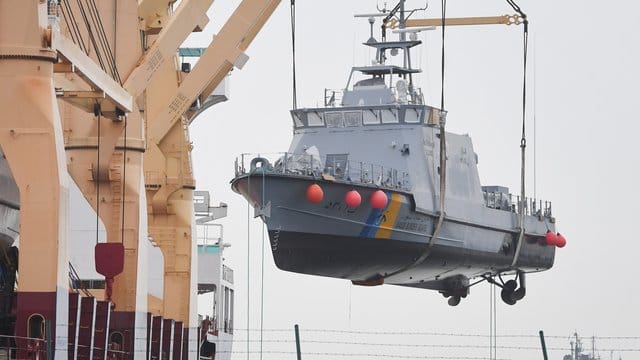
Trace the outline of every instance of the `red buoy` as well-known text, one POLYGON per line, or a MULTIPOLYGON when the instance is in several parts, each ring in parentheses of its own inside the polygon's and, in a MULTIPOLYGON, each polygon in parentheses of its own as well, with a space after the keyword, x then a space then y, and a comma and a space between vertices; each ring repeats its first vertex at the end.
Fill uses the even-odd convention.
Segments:
POLYGON ((549 230, 548 230, 546 234, 545 235, 545 241, 547 245, 554 246, 557 244, 558 237, 557 236, 555 233, 549 230))
POLYGON ((358 207, 361 203, 361 196, 358 191, 354 190, 350 190, 352 191, 347 192, 344 199, 346 204, 349 208, 354 208, 358 207))
POLYGON ((307 188, 306 195, 308 201, 312 203, 318 203, 322 201, 323 199, 323 191, 321 187, 317 184, 312 184, 307 188))
POLYGON ((381 190, 377 190, 371 195, 370 202, 373 208, 376 209, 380 209, 384 208, 387 204, 388 200, 387 195, 381 190))
POLYGON ((565 245, 566 247, 566 242, 567 242, 565 237, 558 232, 557 235, 556 246, 560 248, 563 248, 565 245))

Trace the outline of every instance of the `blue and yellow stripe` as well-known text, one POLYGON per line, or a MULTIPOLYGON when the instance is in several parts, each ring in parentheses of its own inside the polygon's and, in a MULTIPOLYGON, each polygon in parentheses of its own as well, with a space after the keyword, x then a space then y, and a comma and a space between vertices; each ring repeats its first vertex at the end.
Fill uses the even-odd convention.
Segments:
POLYGON ((373 209, 366 221, 366 224, 363 228, 360 234, 361 237, 384 239, 389 239, 391 235, 399 214, 402 203, 402 195, 395 193, 392 194, 386 193, 388 199, 386 208, 380 209, 373 209))

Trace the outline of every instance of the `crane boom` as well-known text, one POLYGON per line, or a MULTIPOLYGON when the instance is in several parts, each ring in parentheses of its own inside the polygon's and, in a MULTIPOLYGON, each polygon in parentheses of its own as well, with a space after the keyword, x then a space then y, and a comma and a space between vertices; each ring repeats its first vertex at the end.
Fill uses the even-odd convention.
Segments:
POLYGON ((196 66, 185 78, 171 99, 158 114, 153 114, 150 121, 149 132, 150 140, 158 142, 162 140, 176 123, 180 121, 181 117, 200 94, 207 88, 215 88, 224 78, 233 67, 241 68, 248 61, 248 57, 244 52, 278 5, 281 0, 267 0, 255 1, 243 0, 204 53, 196 66))
MULTIPOLYGON (((524 23, 525 19, 521 16, 516 14, 516 15, 491 16, 485 17, 471 17, 445 18, 444 22, 446 26, 456 26, 479 25, 519 25, 524 23)), ((443 24, 442 18, 431 18, 429 19, 410 19, 406 20, 406 28, 417 27, 440 26, 443 24)), ((399 22, 395 19, 387 24, 387 28, 393 29, 398 27, 399 22)))

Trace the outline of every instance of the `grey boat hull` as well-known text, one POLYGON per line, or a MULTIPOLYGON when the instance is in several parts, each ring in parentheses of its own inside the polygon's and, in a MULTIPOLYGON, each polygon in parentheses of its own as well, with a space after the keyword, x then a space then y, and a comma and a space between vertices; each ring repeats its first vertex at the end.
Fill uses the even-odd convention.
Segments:
POLYGON ((476 222, 472 218, 467 220, 446 218, 440 237, 435 240, 426 260, 415 266, 410 267, 426 250, 437 219, 437 214, 416 213, 412 194, 385 189, 389 201, 385 209, 375 210, 367 201, 377 188, 373 186, 354 185, 349 183, 296 176, 259 173, 239 176, 232 181, 233 189, 244 196, 256 209, 267 225, 274 261, 280 269, 299 273, 347 279, 365 284, 380 279, 385 283, 442 290, 449 288, 450 279, 462 279, 462 286, 475 277, 513 271, 534 272, 552 268, 556 248, 544 244, 545 228, 536 217, 527 216, 527 233, 516 264, 512 267, 519 231, 514 225, 518 223, 517 214, 488 208, 489 214, 494 213, 494 221, 476 222), (308 186, 314 183, 320 185, 324 192, 323 201, 317 204, 307 201, 305 194, 308 186), (362 205, 351 210, 344 202, 344 193, 354 189, 362 195, 362 205))

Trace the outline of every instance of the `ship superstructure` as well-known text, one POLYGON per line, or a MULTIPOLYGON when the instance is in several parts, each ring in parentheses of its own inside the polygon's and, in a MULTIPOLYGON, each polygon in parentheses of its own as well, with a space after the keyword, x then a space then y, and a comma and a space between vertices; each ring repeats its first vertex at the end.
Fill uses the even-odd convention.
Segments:
MULTIPOLYGON (((591 349, 586 349, 581 338, 576 331, 570 338, 570 349, 571 353, 563 356, 563 360, 601 360, 600 354, 597 354, 596 349, 595 336, 591 340, 591 349)), ((613 360, 613 351, 611 351, 611 357, 613 360)), ((623 359, 619 356, 619 360, 623 359)))
POLYGON ((234 289, 234 271, 224 261, 224 250, 232 244, 225 242, 223 226, 214 221, 226 216, 227 210, 227 205, 223 203, 217 206, 211 206, 211 199, 208 191, 195 191, 194 196, 194 203, 196 219, 198 262, 198 292, 199 298, 205 298, 209 307, 199 316, 200 330, 199 355, 201 359, 209 359, 213 358, 225 360, 231 358, 234 332, 234 306, 235 302, 234 289))

